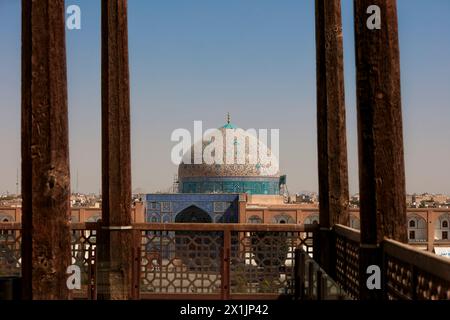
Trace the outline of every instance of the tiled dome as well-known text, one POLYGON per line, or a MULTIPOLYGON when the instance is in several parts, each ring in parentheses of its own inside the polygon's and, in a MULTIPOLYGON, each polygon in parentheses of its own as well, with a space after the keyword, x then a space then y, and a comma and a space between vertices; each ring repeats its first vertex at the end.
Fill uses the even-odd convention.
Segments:
MULTIPOLYGON (((197 177, 280 177, 278 165, 278 160, 273 157, 274 161, 266 165, 261 164, 259 154, 256 161, 251 161, 249 142, 250 139, 257 139, 248 134, 245 130, 239 129, 229 122, 219 129, 222 135, 223 141, 223 159, 222 164, 207 164, 204 160, 202 164, 194 164, 194 146, 192 146, 183 159, 186 159, 190 154, 191 164, 182 162, 179 166, 178 171, 179 179, 197 177), (233 164, 227 164, 226 157, 226 151, 227 147, 226 140, 227 134, 234 138, 232 142, 236 148, 230 148, 231 152, 235 151, 235 156, 233 164), (236 157, 237 147, 245 140, 245 163, 239 165, 236 157)), ((212 135, 207 135, 203 140, 196 143, 196 145, 201 144, 202 155, 207 146, 212 142, 212 135)), ((267 149, 269 157, 271 155, 271 151, 259 141, 260 151, 262 146, 267 149)))

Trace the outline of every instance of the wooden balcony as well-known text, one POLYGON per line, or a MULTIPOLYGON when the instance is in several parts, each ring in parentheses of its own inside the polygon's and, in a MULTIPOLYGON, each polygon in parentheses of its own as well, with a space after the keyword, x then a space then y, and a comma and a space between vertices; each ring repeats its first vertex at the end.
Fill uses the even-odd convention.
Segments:
MULTIPOLYGON (((334 269, 328 275, 314 259, 314 238, 318 230, 318 225, 206 224, 186 224, 176 223, 166 224, 141 223, 133 225, 133 262, 132 275, 133 299, 233 299, 300 299, 305 300, 328 299, 359 299, 361 285, 365 285, 359 266, 360 235, 358 231, 338 224, 334 229, 335 252, 334 269)), ((391 240, 384 240, 381 245, 383 259, 382 272, 384 298, 396 300, 427 299, 431 300, 450 299, 450 260, 425 252, 417 250, 410 246, 391 240)), ((98 292, 102 287, 97 276, 97 236, 100 231, 100 223, 71 223, 71 248, 72 264, 80 266, 82 288, 71 292, 71 299, 96 299, 98 292)), ((21 223, 0 223, 0 277, 21 277, 21 223)))
POLYGON ((343 226, 349 224, 347 154, 341 7, 339 0, 316 0, 317 125, 320 210, 320 227, 289 226, 213 224, 201 225, 165 224, 131 224, 131 162, 127 0, 102 0, 102 213, 102 224, 68 224, 70 188, 64 0, 22 1, 22 174, 23 224, 0 224, 0 272, 4 275, 22 275, 23 299, 57 299, 78 298, 124 299, 189 297, 215 299, 302 297, 322 299, 327 296, 329 278, 334 279, 348 296, 361 299, 449 299, 449 262, 403 244, 407 241, 404 161, 397 10, 395 0, 376 1, 382 16, 383 29, 369 30, 364 21, 370 1, 361 0, 354 3, 359 170, 361 205, 361 234, 343 226), (82 269, 82 291, 68 292, 66 270, 71 261, 82 269), (366 285, 367 267, 375 265, 381 269, 381 290, 370 290, 366 285))
MULTIPOLYGON (((428 252, 416 249, 412 246, 388 239, 384 239, 380 244, 382 260, 381 270, 382 286, 382 294, 385 299, 396 300, 450 300, 450 259, 443 258, 428 252)), ((359 298, 361 286, 366 286, 364 281, 365 270, 361 270, 359 265, 360 239, 360 232, 341 225, 334 226, 336 255, 335 270, 336 279, 339 285, 354 298, 359 298)))

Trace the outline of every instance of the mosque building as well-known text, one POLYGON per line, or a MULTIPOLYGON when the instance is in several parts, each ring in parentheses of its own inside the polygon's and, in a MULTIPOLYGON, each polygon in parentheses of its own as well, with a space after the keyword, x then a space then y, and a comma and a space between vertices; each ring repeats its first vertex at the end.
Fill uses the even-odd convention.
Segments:
MULTIPOLYGON (((192 161, 184 161, 178 167, 178 193, 156 193, 143 195, 142 201, 134 201, 131 214, 134 223, 150 222, 169 223, 173 222, 208 223, 312 224, 319 221, 319 209, 317 205, 307 204, 290 201, 286 186, 286 176, 280 174, 279 168, 275 166, 275 170, 271 170, 261 162, 252 163, 248 161, 242 164, 227 164, 224 160, 222 164, 196 164, 192 161)), ((407 208, 409 244, 421 250, 433 251, 440 255, 448 255, 447 245, 450 232, 450 214, 447 208, 407 208)), ((71 222, 95 222, 101 218, 101 208, 71 208, 71 222)), ((21 222, 22 209, 18 207, 0 207, 0 222, 21 222)), ((223 137, 228 133, 233 133, 235 138, 234 144, 246 143, 245 131, 237 129, 228 119, 227 123, 218 129, 223 137)), ((350 227, 358 229, 360 224, 358 208, 350 208, 350 227)), ((200 142, 203 150, 209 145, 208 136, 200 142)), ((249 150, 245 148, 245 158, 249 159, 249 150)), ((192 148, 187 154, 193 157, 192 148)), ((224 148, 223 157, 227 156, 224 148)))
MULTIPOLYGON (((224 161, 219 164, 195 163, 194 158, 195 143, 184 157, 178 168, 178 193, 160 193, 148 194, 144 196, 144 205, 141 211, 137 206, 133 212, 135 222, 150 222, 229 223, 302 224, 313 224, 319 222, 319 209, 317 205, 298 203, 289 201, 286 184, 286 176, 280 174, 279 167, 270 169, 261 162, 251 163, 249 159, 249 148, 245 148, 245 163, 239 164, 229 164, 224 161)), ((409 244, 421 250, 433 251, 441 255, 449 253, 443 246, 450 233, 449 228, 450 214, 447 209, 408 209, 408 224, 409 244), (436 227, 427 228, 428 225, 436 227)), ((234 134, 234 146, 247 141, 246 131, 241 130, 231 123, 228 117, 227 123, 218 129, 224 138, 229 132, 234 134)), ((350 227, 360 229, 359 208, 350 208, 350 227)), ((205 136, 200 143, 203 152, 211 140, 205 136)), ((223 158, 227 154, 224 143, 223 158)))
MULTIPOLYGON (((238 193, 255 194, 280 195, 280 174, 278 168, 278 161, 265 165, 261 163, 259 157, 255 156, 254 164, 250 159, 249 134, 245 131, 234 126, 228 118, 227 124, 218 129, 222 137, 222 148, 223 148, 221 164, 206 164, 203 160, 201 164, 194 164, 194 147, 191 148, 189 164, 181 163, 178 170, 180 189, 181 193, 238 193), (241 149, 245 152, 244 157, 245 163, 239 164, 235 160, 231 163, 227 163, 227 153, 232 152, 236 153, 241 144, 244 144, 241 149), (228 135, 233 138, 233 149, 229 150, 226 141, 228 135), (268 171, 268 165, 275 167, 275 170, 268 171)), ((210 140, 206 136, 202 142, 202 150, 204 151, 210 140)), ((257 140, 259 146, 264 146, 261 149, 266 150, 271 155, 271 150, 266 147, 261 141, 257 140)))
MULTIPOLYGON (((185 155, 178 168, 178 193, 169 193, 165 194, 157 193, 145 195, 146 207, 145 221, 150 222, 174 222, 235 223, 311 223, 318 220, 317 208, 312 208, 308 213, 309 220, 305 221, 304 206, 297 204, 288 204, 283 193, 286 177, 280 174, 278 161, 269 148, 257 139, 258 147, 263 146, 261 150, 265 150, 273 161, 269 162, 261 161, 259 154, 255 161, 251 161, 250 137, 248 133, 232 124, 228 115, 227 123, 218 129, 224 141, 222 154, 223 160, 219 164, 215 163, 209 164, 203 161, 197 165, 194 160, 195 143, 185 155), (245 150, 244 163, 235 161, 231 163, 226 161, 227 152, 236 152, 241 144, 246 144, 241 150, 245 150), (235 148, 229 149, 225 141, 228 135, 232 137, 235 148)), ((207 136, 198 142, 202 151, 214 140, 207 136)))

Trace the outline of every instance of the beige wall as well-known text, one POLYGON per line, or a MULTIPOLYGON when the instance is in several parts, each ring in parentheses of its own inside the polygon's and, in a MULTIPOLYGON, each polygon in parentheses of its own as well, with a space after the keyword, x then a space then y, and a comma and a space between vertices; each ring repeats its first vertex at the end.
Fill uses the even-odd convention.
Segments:
MULTIPOLYGON (((82 222, 94 222, 101 217, 101 208, 71 208, 71 222, 75 223, 82 222)), ((21 208, 0 208, 0 222, 6 219, 10 222, 21 222, 21 208)), ((138 223, 145 222, 145 207, 143 203, 137 203, 132 209, 132 221, 138 223)))
MULTIPOLYGON (((309 208, 299 204, 286 204, 280 203, 276 196, 255 196, 241 195, 239 202, 239 223, 247 223, 251 217, 259 217, 263 223, 275 223, 281 219, 288 223, 304 224, 313 220, 318 219, 319 213, 319 209, 315 207, 309 208)), ((439 227, 442 220, 450 215, 450 209, 408 209, 408 233, 414 231, 417 239, 409 243, 418 248, 433 251, 434 246, 450 246, 450 240, 442 240, 442 232, 450 232, 439 227), (409 223, 411 219, 424 222, 425 228, 410 228, 409 223)), ((71 215, 72 222, 77 222, 96 221, 101 215, 101 209, 93 208, 72 208, 71 215)), ((21 222, 21 208, 0 208, 0 223, 5 219, 9 222, 21 222)), ((145 222, 145 207, 143 203, 137 203, 132 209, 132 216, 133 222, 141 223, 145 222)), ((350 209, 351 219, 355 222, 359 222, 359 209, 350 209)))
MULTIPOLYGON (((442 232, 447 230, 437 228, 444 217, 450 214, 450 209, 407 209, 408 237, 413 230, 415 236, 415 240, 410 240, 410 244, 420 249, 432 251, 435 246, 450 246, 450 240, 442 240, 442 232), (410 220, 415 220, 415 227, 410 227, 410 220)), ((292 223, 303 224, 319 218, 319 208, 307 208, 298 204, 263 204, 247 203, 246 208, 240 210, 240 217, 239 221, 242 223, 249 222, 250 217, 257 216, 262 220, 262 223, 274 223, 277 218, 288 216, 292 223)), ((359 209, 350 209, 350 217, 354 227, 359 224, 359 209)))
POLYGON ((14 208, 8 207, 4 208, 0 207, 0 223, 3 222, 21 222, 21 208, 14 208), (6 220, 8 221, 3 221, 6 220))

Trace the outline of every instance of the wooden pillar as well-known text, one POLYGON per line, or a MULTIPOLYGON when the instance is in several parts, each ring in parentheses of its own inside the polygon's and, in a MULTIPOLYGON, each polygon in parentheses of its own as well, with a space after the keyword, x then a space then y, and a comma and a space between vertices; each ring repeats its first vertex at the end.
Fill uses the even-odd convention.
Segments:
POLYGON ((316 0, 316 10, 317 92, 317 116, 318 138, 319 182, 320 226, 329 228, 336 224, 349 225, 349 217, 348 206, 349 202, 347 156, 345 108, 343 46, 343 42, 340 0, 316 0))
POLYGON ((98 298, 103 299, 130 299, 132 294, 132 269, 133 249, 131 223, 131 167, 130 144, 130 113, 127 14, 127 0, 102 0, 102 226, 100 232, 99 256, 100 262, 99 271, 98 298))
MULTIPOLYGON (((404 159, 400 83, 400 64, 396 0, 354 0, 357 83, 357 99, 358 121, 360 198, 361 234, 360 265, 361 275, 366 275, 367 265, 381 265, 380 242, 386 237, 406 243, 407 238, 404 159), (368 18, 378 12, 367 13, 369 6, 377 6, 381 20, 381 28, 368 28, 368 18)), ((367 291, 366 280, 363 276, 360 280, 361 298, 382 298, 380 290, 367 291)))
POLYGON ((349 215, 348 208, 349 202, 348 179, 345 104, 344 79, 343 44, 341 9, 340 0, 316 0, 316 44, 317 98, 318 161, 319 177, 320 230, 315 247, 315 256, 320 265, 330 272, 334 264, 331 253, 335 251, 330 229, 336 224, 349 225, 349 215))
POLYGON ((40 0, 32 1, 22 0, 22 151, 22 189, 23 205, 22 268, 23 286, 22 290, 24 299, 68 299, 68 290, 66 283, 66 269, 71 263, 70 246, 71 242, 69 225, 70 213, 70 184, 68 138, 67 84, 66 67, 64 0, 40 0))

